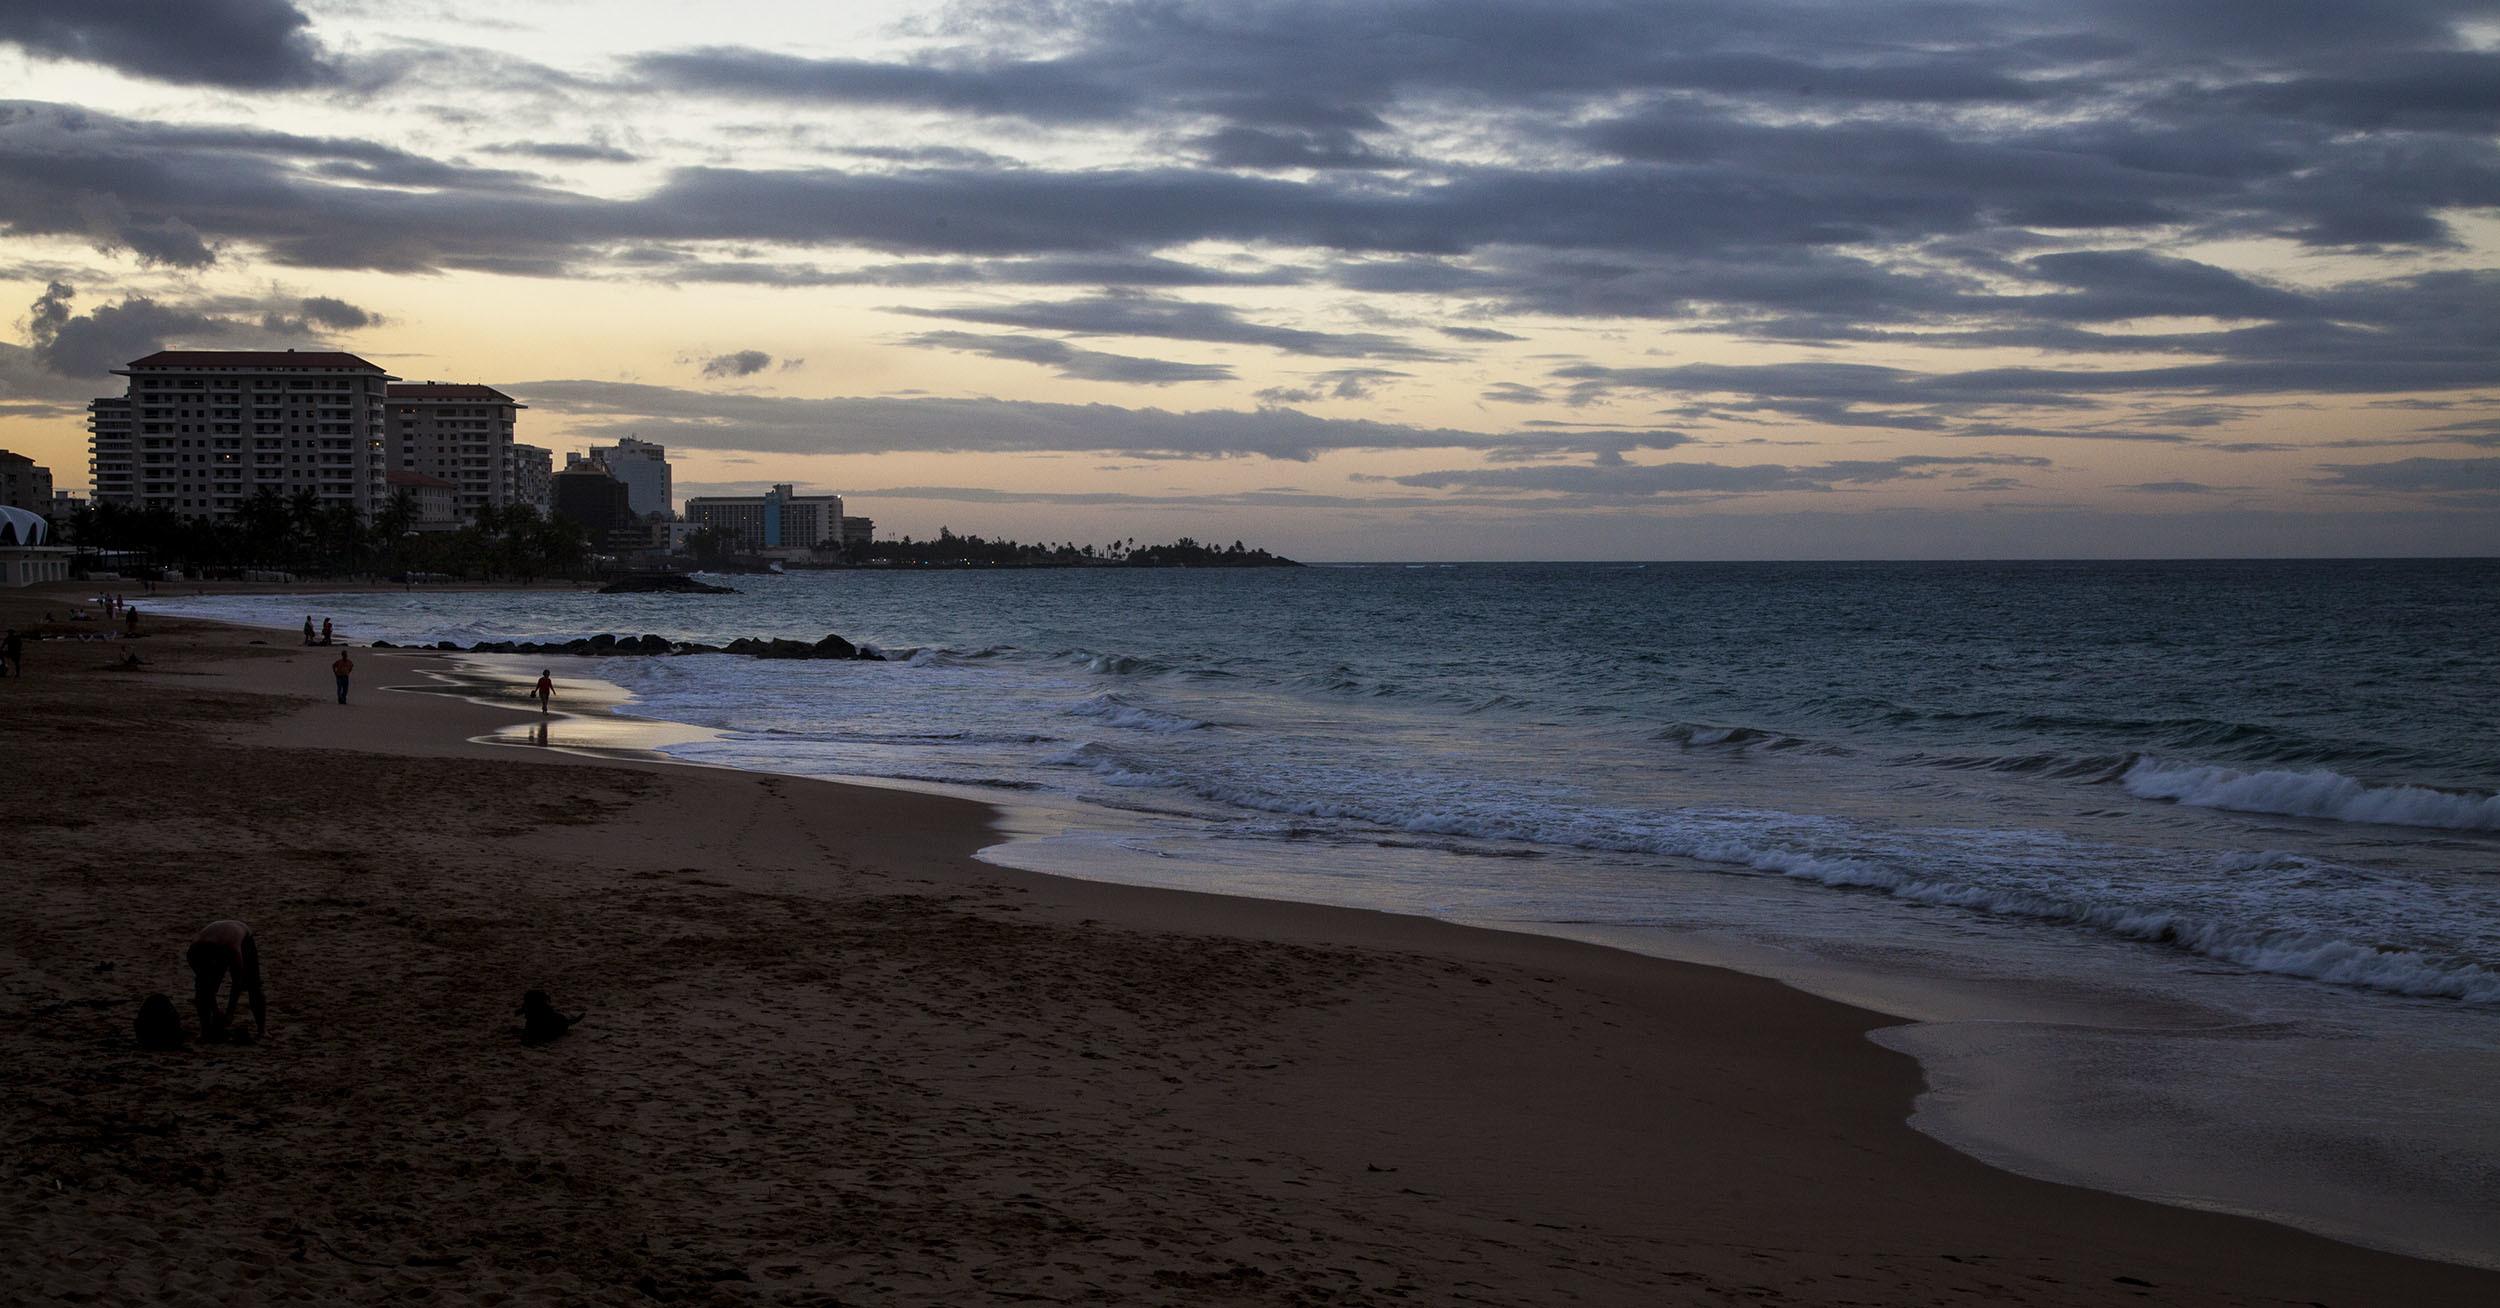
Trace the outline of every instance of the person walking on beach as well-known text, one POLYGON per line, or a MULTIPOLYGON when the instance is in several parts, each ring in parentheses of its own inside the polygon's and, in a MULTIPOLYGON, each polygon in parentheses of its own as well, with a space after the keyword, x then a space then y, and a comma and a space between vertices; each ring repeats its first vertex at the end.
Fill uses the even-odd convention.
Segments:
POLYGON ((343 651, 330 667, 336 679, 337 702, 342 705, 347 704, 351 676, 354 666, 348 654, 343 651))
POLYGON ((266 1005, 257 946, 249 927, 238 920, 221 920, 204 927, 189 947, 187 955, 195 980, 195 1001, 203 1042, 221 1038, 233 1021, 235 1013, 248 995, 253 1014, 255 1038, 265 1034, 266 1005), (233 981, 233 990, 222 1014, 217 1007, 218 991, 229 976, 233 981))
POLYGON ((0 675, 12 675, 23 678, 22 663, 23 637, 13 628, 8 628, 4 636, 0 636, 0 675))
POLYGON ((533 693, 535 698, 539 701, 543 715, 548 714, 553 688, 550 670, 542 670, 542 674, 536 683, 533 693))
POLYGON ((320 634, 320 645, 327 646, 333 644, 333 628, 331 620, 326 617, 322 620, 320 634))
POLYGON ((316 636, 313 620, 310 615, 306 616, 303 627, 303 643, 308 647, 315 644, 316 636))

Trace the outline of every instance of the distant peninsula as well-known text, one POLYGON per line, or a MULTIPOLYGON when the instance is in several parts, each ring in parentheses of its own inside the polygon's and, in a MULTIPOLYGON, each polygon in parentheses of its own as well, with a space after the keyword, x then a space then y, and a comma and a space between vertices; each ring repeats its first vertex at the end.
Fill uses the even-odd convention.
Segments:
POLYGON ((1171 544, 1139 545, 1132 539, 1103 546, 1065 542, 1031 544, 972 535, 957 535, 943 527, 935 539, 878 541, 850 548, 841 567, 896 568, 1045 568, 1068 567, 1262 568, 1303 566, 1297 561, 1236 541, 1225 547, 1183 536, 1171 544))

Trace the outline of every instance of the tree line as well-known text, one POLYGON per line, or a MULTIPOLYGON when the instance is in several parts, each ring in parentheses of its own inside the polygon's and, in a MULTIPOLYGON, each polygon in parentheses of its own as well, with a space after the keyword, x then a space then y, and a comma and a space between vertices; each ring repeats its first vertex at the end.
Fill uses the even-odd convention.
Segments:
POLYGON ((265 489, 223 518, 187 518, 162 505, 136 508, 110 503, 81 507, 60 525, 67 542, 87 551, 127 551, 140 555, 139 566, 208 576, 263 569, 327 577, 432 573, 468 580, 534 580, 541 576, 579 576, 591 563, 588 534, 578 523, 541 514, 534 506, 483 507, 458 530, 417 532, 414 498, 402 491, 369 516, 346 504, 325 503, 309 489, 283 496, 265 489))

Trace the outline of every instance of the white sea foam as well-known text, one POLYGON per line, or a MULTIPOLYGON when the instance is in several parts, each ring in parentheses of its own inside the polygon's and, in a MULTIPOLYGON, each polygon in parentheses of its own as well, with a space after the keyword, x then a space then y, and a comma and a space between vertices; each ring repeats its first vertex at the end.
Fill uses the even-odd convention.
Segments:
POLYGON ((2372 786, 2327 769, 2295 771, 2243 771, 2221 767, 2166 764, 2149 756, 2138 760, 2120 779, 2126 790, 2139 797, 2171 800, 2188 806, 2389 825, 2460 830, 2500 830, 2500 795, 2461 794, 2418 786, 2372 786))

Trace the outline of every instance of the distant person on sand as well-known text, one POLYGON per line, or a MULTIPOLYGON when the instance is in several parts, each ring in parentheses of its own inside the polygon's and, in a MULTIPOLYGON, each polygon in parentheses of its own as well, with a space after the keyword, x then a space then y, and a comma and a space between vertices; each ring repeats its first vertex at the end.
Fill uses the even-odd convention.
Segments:
POLYGON ((13 628, 8 628, 4 637, 0 635, 0 675, 14 675, 23 678, 22 663, 23 637, 13 628))
POLYGON ((187 955, 195 979, 195 1002, 203 1041, 219 1039, 231 1024, 236 1010, 248 994, 253 1013, 255 1038, 265 1034, 265 996, 256 944, 248 925, 236 920, 221 920, 204 927, 190 946, 187 955), (222 983, 231 975, 235 986, 223 1012, 218 1011, 217 996, 222 983))
POLYGON ((542 674, 536 683, 533 693, 541 705, 542 715, 548 713, 554 687, 551 677, 551 670, 542 670, 542 674))
POLYGON ((321 624, 320 635, 320 643, 325 646, 333 644, 333 627, 330 619, 324 618, 321 624))
POLYGON ((337 702, 342 705, 347 705, 351 674, 355 668, 347 652, 342 652, 330 667, 336 679, 337 702))
POLYGON ((124 612, 126 620, 126 633, 132 635, 137 635, 139 627, 139 612, 134 608, 125 607, 124 612))
POLYGON ((313 620, 309 614, 304 620, 303 631, 304 645, 309 646, 315 645, 316 635, 313 620))

